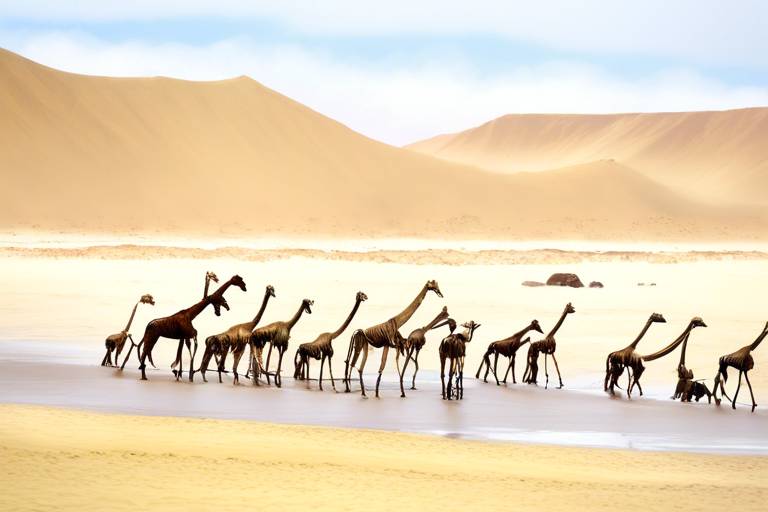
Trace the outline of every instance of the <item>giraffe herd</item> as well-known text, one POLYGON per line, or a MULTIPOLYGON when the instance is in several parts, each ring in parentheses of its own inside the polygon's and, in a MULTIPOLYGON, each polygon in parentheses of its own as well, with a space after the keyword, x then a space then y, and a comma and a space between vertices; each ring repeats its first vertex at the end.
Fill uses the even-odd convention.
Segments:
MULTIPOLYGON (((312 314, 313 299, 303 299, 297 311, 289 320, 258 326, 270 299, 276 297, 274 286, 267 285, 260 308, 252 320, 232 326, 222 333, 206 337, 205 350, 199 368, 193 368, 198 342, 193 320, 209 306, 213 306, 215 315, 220 317, 222 309, 230 310, 224 294, 232 285, 246 292, 245 281, 236 274, 209 295, 210 282, 220 282, 214 273, 206 272, 202 300, 170 316, 150 321, 140 342, 135 343, 129 331, 139 304, 155 305, 152 295, 144 294, 134 306, 127 324, 123 330, 106 338, 102 366, 117 366, 119 357, 127 340, 132 343, 119 369, 123 369, 136 347, 142 380, 147 380, 146 363, 154 364, 151 352, 161 337, 177 340, 176 357, 171 367, 176 380, 182 379, 184 346, 189 354, 188 378, 192 382, 196 372, 207 382, 206 373, 213 358, 220 383, 226 370, 227 355, 231 352, 233 384, 239 384, 238 365, 247 347, 250 354, 246 376, 259 386, 263 374, 267 383, 281 387, 283 357, 288 349, 291 331, 304 314, 312 314), (276 368, 270 373, 270 360, 274 349, 278 358, 276 368), (262 357, 268 343, 269 348, 265 364, 262 357)), ((426 325, 411 332, 406 339, 399 331, 419 308, 430 292, 443 299, 438 283, 431 280, 426 282, 414 299, 398 314, 379 324, 353 332, 347 348, 343 381, 347 394, 353 390, 353 370, 357 369, 361 396, 367 396, 363 373, 370 348, 382 348, 382 355, 375 386, 375 396, 379 397, 380 383, 390 349, 395 353, 401 397, 405 397, 404 375, 411 359, 415 367, 410 388, 415 391, 419 353, 426 343, 428 332, 447 326, 450 333, 441 340, 439 348, 442 399, 461 400, 464 393, 463 378, 466 350, 480 324, 472 320, 462 323, 463 331, 456 332, 457 324, 445 307, 426 325), (449 377, 446 383, 446 362, 449 377)), ((682 346, 677 370, 678 381, 672 398, 686 402, 706 396, 709 403, 714 399, 718 406, 724 396, 734 409, 743 378, 749 388, 753 413, 757 405, 748 374, 754 367, 754 360, 751 354, 768 335, 768 322, 753 343, 720 358, 712 391, 686 367, 685 359, 689 339, 694 328, 708 327, 700 317, 693 317, 681 334, 666 346, 648 355, 640 355, 636 349, 652 324, 667 322, 661 313, 652 313, 631 345, 607 355, 603 390, 613 396, 622 376, 627 373, 626 394, 630 399, 635 386, 642 397, 643 392, 640 380, 645 370, 644 363, 663 358, 682 346), (724 385, 729 367, 739 372, 738 384, 732 400, 727 394, 724 385)), ((554 327, 540 340, 532 342, 528 332, 544 333, 536 319, 511 336, 489 344, 475 376, 478 380, 484 367, 483 382, 487 382, 488 374, 492 372, 497 385, 506 384, 509 373, 516 385, 515 364, 517 352, 527 345, 526 363, 522 383, 538 385, 539 355, 544 355, 545 390, 549 384, 548 359, 552 358, 558 378, 558 390, 564 386, 557 359, 555 337, 568 315, 577 312, 572 304, 567 303, 554 327), (498 357, 508 358, 507 368, 503 378, 499 380, 498 357)), ((358 291, 351 311, 337 330, 320 334, 314 341, 299 345, 294 358, 294 379, 309 381, 310 360, 320 360, 319 389, 323 390, 323 378, 326 361, 332 387, 337 390, 332 368, 333 342, 347 329, 361 306, 369 297, 358 291)))

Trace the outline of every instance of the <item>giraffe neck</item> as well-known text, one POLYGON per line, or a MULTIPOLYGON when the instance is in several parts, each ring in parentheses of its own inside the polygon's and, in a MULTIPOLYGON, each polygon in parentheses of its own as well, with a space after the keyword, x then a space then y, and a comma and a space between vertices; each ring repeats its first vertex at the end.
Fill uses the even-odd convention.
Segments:
POLYGON ((264 312, 266 308, 268 302, 271 296, 268 291, 266 291, 261 305, 256 315, 253 319, 251 323, 251 329, 257 325, 261 319, 264 312))
POLYGON ((524 328, 513 335, 512 337, 518 339, 522 338, 523 336, 533 328, 530 324, 524 328))
POLYGON ((687 340, 690 333, 694 327, 693 322, 690 322, 689 324, 680 336, 674 340, 668 345, 660 350, 652 354, 643 357, 643 361, 651 361, 663 357, 667 355, 676 349, 679 345, 687 340))
POLYGON ((212 294, 208 296, 189 308, 183 311, 189 318, 191 320, 197 316, 210 304, 211 304, 214 298, 220 298, 232 283, 231 279, 222 285, 212 294))
POLYGON ((139 304, 139 302, 137 302, 134 306, 130 317, 124 330, 124 332, 128 332, 130 328, 139 304))
POLYGON ((209 288, 210 284, 210 278, 206 273, 204 288, 203 299, 205 299, 208 295, 209 288))
POLYGON ((750 346, 750 352, 756 349, 760 344, 766 337, 768 334, 768 321, 763 331, 750 346))
POLYGON ((630 346, 631 348, 635 349, 641 340, 647 332, 651 324, 653 323, 651 319, 649 318, 640 332, 636 338, 632 343, 630 346))
POLYGON ((412 316, 421 304, 425 297, 428 290, 426 283, 419 293, 415 298, 403 311, 393 318, 394 322, 395 322, 398 329, 404 325, 412 316))
POLYGON ((568 313, 567 309, 565 309, 562 314, 558 321, 552 329, 547 336, 547 338, 554 336, 554 335, 559 329, 563 323, 565 318, 566 317, 568 313))
POLYGON ((356 313, 361 303, 360 299, 357 299, 351 311, 348 316, 340 327, 335 331, 331 335, 331 339, 335 339, 337 337, 342 334, 352 320, 356 313))
POLYGON ((685 364, 685 360, 687 348, 687 344, 689 338, 690 330, 689 333, 685 336, 682 344, 680 361, 679 362, 679 366, 684 366, 685 364))
POLYGON ((449 315, 446 309, 443 309, 436 317, 425 326, 423 328, 424 331, 428 331, 433 329, 437 327, 438 323, 448 318, 449 315))
POLYGON ((298 321, 303 313, 304 309, 304 304, 303 301, 298 310, 295 314, 287 323, 289 331, 293 328, 293 327, 298 321))

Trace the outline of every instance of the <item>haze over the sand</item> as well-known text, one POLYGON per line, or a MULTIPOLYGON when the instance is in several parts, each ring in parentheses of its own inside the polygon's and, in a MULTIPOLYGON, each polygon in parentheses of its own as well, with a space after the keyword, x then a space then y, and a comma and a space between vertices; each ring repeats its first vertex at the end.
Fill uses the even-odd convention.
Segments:
POLYGON ((373 141, 245 77, 216 82, 192 82, 162 78, 110 78, 76 75, 53 70, 0 49, 0 163, 5 179, 0 191, 0 226, 4 229, 60 229, 72 231, 150 231, 243 234, 308 234, 353 237, 397 236, 541 239, 658 240, 765 239, 766 213, 759 209, 704 205, 656 182, 617 161, 602 160, 544 173, 505 175, 443 160, 373 141))
POLYGON ((750 108, 728 111, 598 115, 510 114, 458 133, 441 135, 406 146, 418 152, 460 163, 502 172, 535 171, 580 164, 601 159, 612 159, 688 196, 723 202, 768 204, 768 108, 750 108))

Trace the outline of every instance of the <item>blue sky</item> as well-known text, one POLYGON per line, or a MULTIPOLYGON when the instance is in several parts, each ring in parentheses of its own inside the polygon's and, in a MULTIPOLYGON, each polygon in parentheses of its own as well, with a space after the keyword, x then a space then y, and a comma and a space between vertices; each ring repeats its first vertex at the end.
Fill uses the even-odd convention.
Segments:
POLYGON ((163 75, 198 80, 249 76, 369 136, 396 145, 443 132, 461 130, 509 112, 608 112, 717 109, 767 105, 768 97, 768 2, 648 1, 641 3, 591 0, 550 2, 543 5, 520 2, 477 1, 367 2, 343 0, 309 2, 218 0, 103 2, 83 0, 77 3, 31 0, 22 3, 0 0, 0 45, 48 65, 69 71, 117 76, 163 75))

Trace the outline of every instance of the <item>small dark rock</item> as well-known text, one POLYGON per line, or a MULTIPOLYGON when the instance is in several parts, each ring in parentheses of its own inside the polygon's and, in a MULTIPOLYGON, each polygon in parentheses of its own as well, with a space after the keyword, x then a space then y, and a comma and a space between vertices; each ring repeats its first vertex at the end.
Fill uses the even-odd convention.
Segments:
POLYGON ((589 288, 604 288, 604 286, 601 282, 597 281, 593 281, 589 283, 589 288))
POLYGON ((576 274, 568 273, 555 273, 547 280, 546 284, 549 286, 567 286, 577 288, 583 287, 584 285, 576 274))
POLYGON ((537 281, 524 281, 523 283, 522 281, 522 286, 531 287, 538 287, 545 286, 545 283, 544 283, 537 281))

